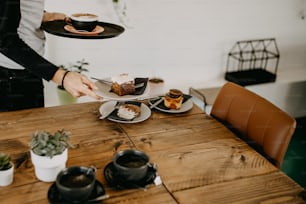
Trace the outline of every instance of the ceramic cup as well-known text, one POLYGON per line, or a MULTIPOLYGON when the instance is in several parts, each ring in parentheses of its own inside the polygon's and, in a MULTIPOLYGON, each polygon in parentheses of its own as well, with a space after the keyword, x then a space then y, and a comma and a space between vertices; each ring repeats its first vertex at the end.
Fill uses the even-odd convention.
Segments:
POLYGON ((98 16, 94 14, 86 13, 75 13, 70 16, 70 20, 69 24, 70 24, 77 30, 84 30, 89 32, 94 30, 96 27, 98 23, 98 16))
POLYGON ((132 182, 133 181, 138 181, 145 177, 146 173, 147 175, 149 158, 144 152, 140 151, 131 149, 127 149, 119 152, 114 155, 113 160, 114 167, 115 167, 118 173, 124 180, 132 182))
POLYGON ((57 187, 60 194, 64 199, 71 202, 75 202, 86 201, 89 197, 94 189, 96 177, 95 179, 95 169, 90 167, 78 166, 73 166, 64 169, 57 175, 56 182, 56 187, 57 187))
POLYGON ((14 173, 14 165, 12 161, 11 163, 12 167, 6 170, 0 170, 0 186, 7 186, 13 183, 14 173))

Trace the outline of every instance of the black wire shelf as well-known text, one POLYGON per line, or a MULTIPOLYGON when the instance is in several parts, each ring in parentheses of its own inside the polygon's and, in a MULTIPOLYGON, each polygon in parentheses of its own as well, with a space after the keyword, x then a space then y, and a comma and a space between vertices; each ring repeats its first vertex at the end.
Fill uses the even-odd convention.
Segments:
POLYGON ((243 86, 263 83, 274 82, 276 79, 276 75, 278 67, 280 55, 278 49, 276 42, 274 38, 267 39, 249 40, 244 41, 240 41, 236 42, 232 49, 228 54, 227 64, 225 76, 225 79, 243 86))

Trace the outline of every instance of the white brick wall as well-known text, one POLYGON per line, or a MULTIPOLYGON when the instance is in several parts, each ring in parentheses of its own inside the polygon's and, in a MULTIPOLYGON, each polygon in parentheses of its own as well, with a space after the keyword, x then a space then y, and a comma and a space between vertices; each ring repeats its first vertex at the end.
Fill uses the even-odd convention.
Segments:
MULTIPOLYGON (((56 64, 65 64, 83 58, 90 62, 90 75, 101 77, 126 72, 136 75, 152 77, 153 76, 161 77, 165 79, 167 87, 179 88, 186 92, 190 86, 206 86, 216 83, 222 79, 225 70, 227 54, 236 41, 243 40, 275 37, 280 51, 280 59, 279 70, 306 69, 306 20, 301 20, 301 12, 305 11, 305 0, 175 0, 126 0, 128 5, 128 15, 132 28, 128 28, 120 37, 104 40, 81 40, 64 38, 47 35, 47 50, 46 57, 56 64)), ((111 0, 47 0, 46 10, 59 11, 69 14, 80 11, 97 13, 102 21, 120 24, 112 6, 111 0)), ((55 87, 51 84, 46 84, 46 106, 57 105, 55 87)), ((90 99, 84 98, 79 101, 85 101, 90 99)))

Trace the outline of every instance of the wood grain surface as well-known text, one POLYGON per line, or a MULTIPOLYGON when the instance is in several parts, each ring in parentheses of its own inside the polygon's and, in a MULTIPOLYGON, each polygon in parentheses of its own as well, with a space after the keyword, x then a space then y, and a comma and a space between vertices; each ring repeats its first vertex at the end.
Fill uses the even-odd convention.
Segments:
POLYGON ((110 197, 102 203, 182 203, 186 204, 197 203, 297 203, 304 203, 304 189, 238 138, 223 125, 207 115, 199 108, 195 106, 188 112, 176 114, 165 113, 153 110, 150 118, 140 123, 130 124, 124 124, 98 119, 100 102, 87 103, 45 108, 40 108, 4 113, 0 113, 0 151, 10 153, 15 163, 14 183, 6 187, 0 187, 0 203, 48 203, 47 193, 52 183, 41 182, 35 177, 34 170, 29 154, 29 143, 32 133, 38 130, 44 130, 54 132, 59 129, 64 129, 72 132, 71 141, 76 147, 69 150, 68 166, 80 165, 85 166, 95 166, 97 170, 97 179, 102 183, 110 197), (135 148, 146 152, 150 158, 150 162, 157 164, 158 172, 164 184, 158 186, 151 184, 143 189, 134 189, 116 190, 108 186, 103 174, 104 167, 109 163, 116 152, 127 148, 135 148))

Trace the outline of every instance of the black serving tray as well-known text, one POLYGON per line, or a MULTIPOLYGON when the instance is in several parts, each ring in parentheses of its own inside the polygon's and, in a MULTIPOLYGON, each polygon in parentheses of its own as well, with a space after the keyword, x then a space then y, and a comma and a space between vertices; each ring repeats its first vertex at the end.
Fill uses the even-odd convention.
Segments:
POLYGON ((64 20, 58 20, 56 21, 52 21, 46 22, 42 24, 42 29, 51 34, 59 36, 71 38, 88 39, 99 39, 112 38, 117 36, 124 32, 125 29, 121 26, 115 24, 104 22, 98 22, 98 25, 102 26, 105 30, 101 33, 96 35, 83 35, 79 34, 71 33, 65 30, 64 27, 66 24, 64 20))

